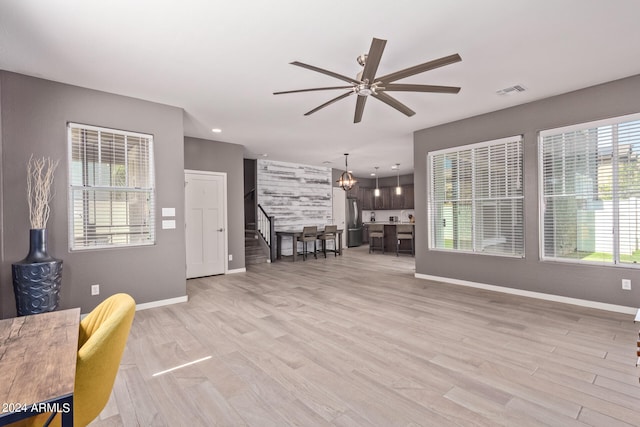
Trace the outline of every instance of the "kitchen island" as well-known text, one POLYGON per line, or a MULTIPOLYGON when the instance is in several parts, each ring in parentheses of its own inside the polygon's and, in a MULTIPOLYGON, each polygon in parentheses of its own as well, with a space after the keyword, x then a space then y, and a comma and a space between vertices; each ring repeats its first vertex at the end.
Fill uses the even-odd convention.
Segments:
MULTIPOLYGON (((384 248, 385 254, 388 253, 396 254, 396 225, 402 224, 403 225, 410 225, 415 226, 415 223, 403 222, 375 221, 377 222, 363 222, 363 244, 369 245, 369 237, 368 226, 371 224, 384 224, 384 248)), ((401 251, 411 251, 411 242, 408 240, 402 240, 400 247, 401 251)), ((376 246, 379 244, 376 240, 376 246)), ((415 232, 414 234, 414 240, 415 238, 415 232)))

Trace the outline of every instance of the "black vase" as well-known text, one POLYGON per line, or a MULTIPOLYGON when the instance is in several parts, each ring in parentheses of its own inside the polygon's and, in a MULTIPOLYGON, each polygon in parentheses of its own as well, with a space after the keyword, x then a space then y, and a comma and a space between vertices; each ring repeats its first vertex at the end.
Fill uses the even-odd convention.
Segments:
POLYGON ((62 261, 51 257, 47 251, 47 229, 30 229, 30 249, 26 258, 18 262, 12 264, 12 270, 14 291, 18 316, 42 313, 56 310, 59 305, 59 294, 62 276, 62 261))

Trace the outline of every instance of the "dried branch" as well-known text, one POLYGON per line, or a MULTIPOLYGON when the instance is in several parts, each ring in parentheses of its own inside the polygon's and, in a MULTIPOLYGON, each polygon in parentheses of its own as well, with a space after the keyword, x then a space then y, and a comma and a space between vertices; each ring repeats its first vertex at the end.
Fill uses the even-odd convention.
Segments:
POLYGON ((30 224, 32 229, 39 229, 46 228, 50 212, 50 202, 52 198, 51 188, 54 178, 54 174, 59 162, 58 160, 54 161, 49 158, 35 159, 31 155, 27 167, 27 186, 28 202, 30 217, 30 224))

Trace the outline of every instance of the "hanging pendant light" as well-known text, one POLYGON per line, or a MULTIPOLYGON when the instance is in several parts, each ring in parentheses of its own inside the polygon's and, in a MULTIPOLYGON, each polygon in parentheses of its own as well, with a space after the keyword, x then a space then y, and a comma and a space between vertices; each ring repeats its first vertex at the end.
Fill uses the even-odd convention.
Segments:
POLYGON ((397 178, 397 185, 395 189, 395 194, 397 195, 401 195, 402 193, 402 188, 400 187, 399 180, 399 168, 400 164, 398 163, 396 164, 397 178))
POLYGON ((337 181, 339 187, 340 187, 345 191, 349 190, 355 185, 357 181, 349 171, 348 168, 347 158, 349 154, 345 152, 345 170, 337 181))
POLYGON ((376 187, 374 191, 374 195, 375 197, 379 197, 380 195, 380 191, 378 183, 378 175, 377 170, 380 168, 377 166, 375 167, 376 173, 375 172, 376 180, 376 187))

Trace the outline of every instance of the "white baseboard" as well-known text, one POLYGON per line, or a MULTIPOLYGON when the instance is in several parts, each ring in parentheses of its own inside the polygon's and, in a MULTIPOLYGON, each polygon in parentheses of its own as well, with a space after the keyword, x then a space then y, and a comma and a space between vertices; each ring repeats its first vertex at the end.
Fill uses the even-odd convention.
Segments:
POLYGON ((634 322, 639 322, 640 320, 640 309, 638 309, 635 317, 634 322))
POLYGON ((136 306, 136 311, 144 310, 148 309, 153 308, 169 305, 186 302, 188 301, 188 296, 185 296, 161 300, 138 304, 136 306))
POLYGON ((415 273, 415 277, 421 279, 443 282, 458 285, 511 294, 528 297, 586 307, 627 314, 636 314, 637 310, 636 321, 640 320, 640 312, 637 308, 586 300, 556 295, 511 288, 456 279, 415 273))
POLYGON ((231 274, 242 273, 246 272, 246 268, 237 268, 239 269, 235 269, 227 270, 226 274, 231 274))

